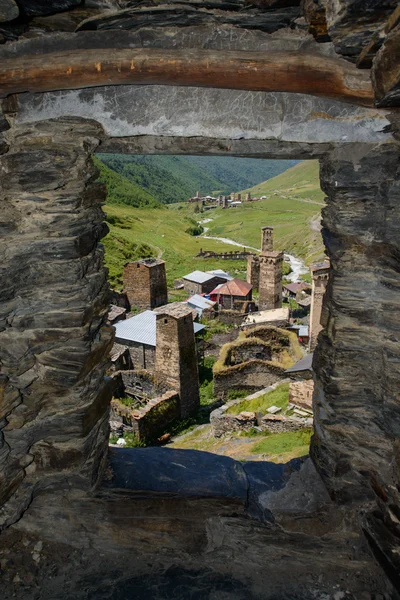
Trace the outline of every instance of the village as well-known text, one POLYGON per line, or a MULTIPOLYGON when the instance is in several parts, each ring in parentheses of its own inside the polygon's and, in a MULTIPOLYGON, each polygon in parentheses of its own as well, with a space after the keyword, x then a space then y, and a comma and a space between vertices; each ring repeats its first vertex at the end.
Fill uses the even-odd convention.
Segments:
POLYGON ((328 260, 311 266, 311 284, 301 280, 291 282, 283 277, 284 252, 274 250, 273 227, 261 228, 261 252, 257 253, 248 251, 221 253, 221 260, 238 256, 247 260, 247 280, 233 277, 222 269, 207 270, 207 257, 218 258, 214 251, 201 250, 198 256, 204 259, 205 268, 188 273, 174 282, 174 290, 180 290, 183 300, 169 302, 165 261, 159 258, 149 258, 124 264, 122 293, 112 292, 113 302, 108 315, 109 324, 115 327, 115 341, 111 354, 110 374, 114 392, 111 407, 111 445, 134 447, 175 443, 188 424, 209 423, 214 440, 247 432, 273 434, 313 429, 312 405, 313 384, 312 373, 312 358, 318 335, 324 324, 322 301, 328 280, 330 266, 328 260), (278 394, 285 397, 275 403, 278 394))

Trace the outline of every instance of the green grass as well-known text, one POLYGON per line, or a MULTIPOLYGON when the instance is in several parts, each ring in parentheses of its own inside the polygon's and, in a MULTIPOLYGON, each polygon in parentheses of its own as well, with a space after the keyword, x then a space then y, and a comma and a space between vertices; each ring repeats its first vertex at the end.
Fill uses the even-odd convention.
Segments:
POLYGON ((277 434, 271 434, 264 439, 258 442, 256 442, 252 448, 251 452, 256 454, 277 455, 291 453, 295 450, 296 456, 302 456, 308 454, 312 430, 305 429, 300 431, 288 432, 277 434))
MULTIPOLYGON (((256 187, 260 196, 265 193, 267 200, 244 204, 236 209, 224 210, 220 208, 198 215, 194 213, 195 207, 190 204, 170 204, 168 208, 132 207, 117 202, 114 187, 110 192, 105 209, 111 233, 104 240, 106 263, 110 273, 109 277, 114 288, 121 288, 123 264, 127 262, 150 256, 162 257, 166 262, 168 286, 172 287, 174 280, 194 270, 209 270, 221 268, 242 279, 246 279, 246 261, 225 261, 196 257, 201 248, 218 252, 235 250, 232 246, 221 242, 190 235, 187 231, 193 227, 193 220, 199 218, 210 218, 207 235, 230 238, 245 246, 260 247, 260 226, 269 225, 274 227, 275 248, 300 256, 308 262, 322 258, 324 253, 320 232, 311 229, 311 221, 318 218, 323 200, 323 195, 319 188, 317 161, 300 163, 274 178, 256 187)), ((284 273, 289 269, 285 262, 284 273)))
POLYGON ((249 395, 249 391, 244 389, 230 389, 227 394, 227 400, 229 401, 238 399, 243 398, 249 395))
POLYGON ((207 406, 215 400, 214 396, 213 387, 213 366, 217 360, 215 356, 211 355, 204 358, 203 363, 199 365, 199 372, 200 394, 200 406, 207 406))
POLYGON ((289 383, 283 383, 274 390, 257 398, 249 400, 245 400, 227 409, 227 413, 236 415, 243 411, 258 412, 264 413, 272 406, 278 406, 283 410, 287 408, 289 396, 289 383))
POLYGON ((203 247, 219 252, 232 250, 232 246, 218 241, 207 240, 189 235, 186 230, 191 223, 188 219, 193 215, 187 210, 180 210, 165 208, 154 209, 150 208, 135 208, 127 206, 114 204, 106 204, 105 209, 110 232, 104 239, 106 265, 109 269, 111 283, 116 288, 121 288, 123 267, 126 262, 151 255, 160 257, 166 261, 166 267, 168 286, 173 287, 173 281, 194 270, 210 270, 220 268, 227 270, 234 276, 246 279, 246 261, 233 261, 205 260, 196 256, 203 247))
POLYGON ((235 327, 232 325, 223 323, 215 319, 212 319, 203 321, 207 328, 204 337, 204 341, 208 341, 216 334, 220 334, 229 333, 235 327))
MULTIPOLYGON (((324 204, 324 195, 319 186, 318 161, 307 161, 298 164, 281 174, 269 180, 250 189, 252 195, 259 196, 266 195, 268 199, 250 203, 245 203, 234 209, 224 210, 220 208, 210 212, 210 217, 214 220, 206 225, 210 228, 206 235, 221 237, 227 237, 239 243, 257 248, 260 248, 261 226, 268 225, 274 227, 274 242, 276 249, 283 250, 301 257, 308 263, 323 257, 324 249, 320 232, 312 229, 311 221, 317 219, 324 204)), ((241 193, 245 194, 247 189, 241 193)))

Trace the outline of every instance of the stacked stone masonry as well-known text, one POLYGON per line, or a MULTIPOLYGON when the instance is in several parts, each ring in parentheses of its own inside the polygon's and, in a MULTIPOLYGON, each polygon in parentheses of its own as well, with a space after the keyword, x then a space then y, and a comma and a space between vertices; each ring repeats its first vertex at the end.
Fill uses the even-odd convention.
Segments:
POLYGON ((143 310, 151 310, 160 306, 167 304, 168 300, 166 275, 165 266, 165 261, 150 258, 126 264, 124 268, 123 278, 124 292, 126 294, 131 307, 143 310))
POLYGON ((112 417, 113 420, 120 420, 133 431, 139 441, 145 443, 150 443, 155 441, 168 425, 173 423, 179 416, 180 412, 180 406, 179 395, 174 391, 169 391, 161 396, 151 399, 141 408, 137 409, 133 409, 126 406, 117 399, 113 399, 111 403, 112 417))
POLYGON ((155 359, 155 372, 159 380, 165 382, 169 389, 178 390, 180 401, 180 413, 182 417, 186 417, 194 413, 199 406, 199 383, 196 346, 194 333, 192 313, 190 308, 180 307, 167 307, 157 314, 157 341, 155 359))
POLYGON ((92 165, 90 156, 99 143, 103 129, 93 121, 69 118, 12 128, 7 133, 8 152, 0 159, 2 221, 7 243, 2 252, 0 343, 0 360, 2 366, 0 416, 0 484, 1 524, 14 521, 38 484, 57 485, 60 480, 89 489, 95 483, 106 455, 108 442, 108 420, 111 391, 104 377, 113 340, 113 329, 106 325, 109 289, 103 264, 103 248, 97 244, 107 232, 101 205, 105 197, 105 185, 96 182, 97 172, 92 165), (19 495, 7 503, 19 487, 19 495))

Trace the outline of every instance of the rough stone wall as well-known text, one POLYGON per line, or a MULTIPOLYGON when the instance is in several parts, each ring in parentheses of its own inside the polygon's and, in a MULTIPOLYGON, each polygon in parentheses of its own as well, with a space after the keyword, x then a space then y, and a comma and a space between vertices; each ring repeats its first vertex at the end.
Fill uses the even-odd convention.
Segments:
POLYGON ((233 347, 229 357, 229 362, 231 365, 238 364, 245 362, 252 359, 265 360, 271 360, 271 356, 272 354, 271 349, 268 344, 263 344, 258 340, 249 340, 249 344, 244 344, 238 345, 233 347))
POLYGON ((282 276, 283 256, 283 252, 266 252, 259 256, 260 266, 259 295, 259 310, 265 310, 277 308, 281 308, 282 304, 282 276))
POLYGON ((139 369, 145 369, 153 372, 155 365, 155 347, 141 344, 136 344, 132 342, 127 344, 134 368, 139 369))
POLYGON ((355 149, 338 148, 321 165, 321 185, 328 197, 323 213, 323 237, 331 264, 331 273, 324 302, 329 314, 327 326, 321 335, 313 358, 316 383, 314 396, 315 432, 311 447, 312 457, 332 496, 337 502, 364 505, 364 526, 381 559, 390 555, 396 523, 393 513, 398 511, 399 465, 400 404, 399 400, 400 378, 400 314, 399 307, 400 275, 399 260, 400 254, 399 149, 397 143, 384 146, 360 146, 355 149))
POLYGON ((246 363, 228 368, 220 371, 214 372, 214 395, 218 398, 225 398, 230 390, 247 390, 250 392, 254 392, 278 382, 285 378, 285 370, 275 365, 269 364, 265 361, 257 360, 251 360, 246 363))
POLYGON ((168 313, 167 308, 165 313, 157 314, 157 343, 155 357, 155 374, 158 379, 165 382, 169 389, 174 389, 178 391, 180 399, 180 416, 186 417, 196 411, 200 404, 199 391, 199 384, 196 345, 195 340, 192 315, 190 309, 178 316, 168 313))
POLYGON ((210 416, 210 421, 214 436, 218 438, 233 432, 251 431, 255 426, 259 430, 271 433, 282 433, 290 431, 298 431, 302 429, 308 429, 312 427, 312 418, 307 418, 287 417, 283 415, 274 415, 266 414, 260 420, 253 411, 244 411, 236 415, 227 413, 223 409, 233 404, 228 402, 224 406, 213 411, 210 416))
POLYGON ((246 279, 248 283, 252 285, 254 289, 259 290, 260 270, 260 264, 258 256, 249 256, 247 260, 247 275, 246 279))
POLYGON ((164 428, 178 418, 180 413, 179 409, 180 405, 178 392, 174 391, 169 391, 159 397, 149 400, 147 404, 139 409, 133 409, 126 406, 116 399, 112 400, 112 407, 113 417, 121 418, 124 424, 132 428, 138 439, 143 442, 152 442, 166 429, 164 428))
POLYGON ((16 521, 35 493, 43 487, 70 485, 89 489, 101 474, 101 466, 107 451, 110 390, 104 379, 113 338, 113 329, 105 325, 109 304, 109 291, 103 261, 103 249, 97 243, 107 232, 101 205, 105 197, 105 186, 96 182, 97 172, 92 165, 90 156, 97 146, 103 130, 96 122, 77 118, 64 118, 13 127, 4 134, 10 147, 0 160, 0 197, 2 226, 7 242, 1 246, 0 363, 1 367, 0 400, 0 484, 1 525, 16 521))
POLYGON ((289 402, 296 404, 297 407, 308 409, 308 410, 312 409, 312 401, 314 386, 313 380, 306 380, 302 381, 292 381, 289 386, 289 402))
POLYGON ((138 308, 144 310, 156 308, 162 306, 168 302, 165 262, 157 259, 146 259, 140 261, 128 263, 124 268, 123 279, 124 290, 132 307, 138 308))

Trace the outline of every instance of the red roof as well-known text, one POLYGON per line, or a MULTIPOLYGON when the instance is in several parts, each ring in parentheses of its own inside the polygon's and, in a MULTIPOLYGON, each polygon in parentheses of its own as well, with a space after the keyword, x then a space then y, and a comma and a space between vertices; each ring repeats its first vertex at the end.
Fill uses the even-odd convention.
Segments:
POLYGON ((227 282, 216 287, 209 295, 220 295, 243 296, 247 296, 254 286, 240 279, 235 278, 227 282))

